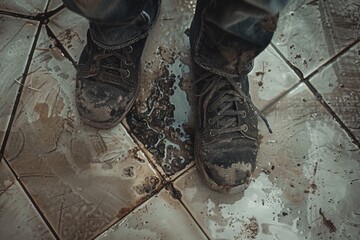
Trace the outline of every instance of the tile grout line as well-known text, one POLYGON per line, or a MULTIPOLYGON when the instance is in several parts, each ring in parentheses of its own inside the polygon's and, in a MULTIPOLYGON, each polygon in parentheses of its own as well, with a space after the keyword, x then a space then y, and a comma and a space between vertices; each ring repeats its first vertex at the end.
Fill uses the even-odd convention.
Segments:
POLYGON ((33 206, 49 230, 55 238, 56 239, 60 239, 55 230, 45 216, 38 205, 37 205, 35 201, 31 196, 30 192, 27 190, 25 186, 22 182, 19 177, 9 163, 5 157, 3 157, 3 161, 7 166, 10 170, 13 175, 14 175, 16 180, 19 184, 24 192, 26 196, 33 206))
POLYGON ((67 59, 72 63, 75 68, 76 70, 77 68, 77 64, 75 60, 74 60, 70 54, 62 44, 57 38, 53 31, 51 29, 47 24, 44 24, 46 32, 49 38, 53 39, 55 42, 55 47, 58 47, 63 55, 67 59))
MULTIPOLYGON (((44 22, 65 8, 65 5, 61 4, 63 5, 61 5, 53 10, 49 11, 49 12, 47 11, 48 5, 45 8, 44 12, 38 13, 38 14, 33 16, 20 13, 13 12, 9 11, 0 10, 0 15, 3 15, 18 18, 36 21, 40 22, 44 22)), ((49 5, 49 2, 48 3, 49 5)))
POLYGON ((16 114, 19 104, 24 87, 25 81, 26 81, 31 64, 32 60, 41 30, 42 26, 42 22, 40 22, 35 34, 34 40, 29 53, 26 65, 23 72, 20 86, 19 87, 12 112, 9 121, 6 132, 4 137, 2 146, 1 147, 0 154, 3 158, 3 160, 8 167, 12 173, 16 178, 29 200, 37 211, 40 216, 56 239, 60 239, 59 238, 55 231, 33 199, 23 183, 21 182, 19 177, 11 166, 6 159, 4 155, 4 152, 6 148, 8 139, 10 135, 12 126, 13 125, 16 114))
MULTIPOLYGON (((351 138, 352 142, 360 149, 360 142, 355 136, 348 128, 345 124, 330 106, 324 101, 322 96, 317 90, 310 82, 310 79, 317 75, 319 73, 325 68, 331 64, 337 59, 343 55, 347 52, 354 46, 360 42, 360 39, 359 38, 340 51, 312 72, 306 77, 304 78, 303 74, 300 69, 291 63, 273 43, 270 44, 279 55, 286 64, 300 77, 300 83, 304 83, 312 93, 316 99, 326 110, 347 134, 351 138)), ((266 106, 266 110, 276 103, 274 100, 273 102, 266 106)), ((286 95, 290 91, 286 91, 286 94, 282 94, 277 100, 279 100, 286 95)))
POLYGON ((40 22, 39 25, 36 31, 33 43, 32 44, 25 67, 22 74, 20 84, 14 104, 8 124, 4 138, 3 143, 0 150, 0 155, 2 155, 3 156, 10 133, 15 117, 17 109, 19 104, 23 89, 24 88, 26 79, 27 79, 28 73, 30 69, 31 63, 35 50, 38 39, 41 31, 42 25, 40 22))
MULTIPOLYGON (((196 224, 198 227, 207 238, 208 239, 210 240, 211 239, 205 231, 198 222, 190 211, 181 199, 182 198, 182 194, 181 191, 176 189, 174 185, 174 182, 178 179, 183 176, 194 168, 196 168, 196 166, 194 165, 184 171, 178 176, 170 182, 171 185, 173 189, 173 191, 177 191, 180 192, 181 195, 177 198, 171 195, 173 194, 169 193, 172 198, 179 201, 186 211, 190 216, 196 224)), ((170 190, 169 192, 171 192, 170 190)), ((210 189, 209 190, 210 192, 210 189)))
POLYGON ((102 230, 98 233, 94 235, 95 236, 90 239, 94 240, 97 239, 100 235, 104 233, 111 228, 117 224, 121 221, 123 220, 132 213, 139 208, 144 205, 153 198, 154 198, 154 196, 162 191, 165 187, 165 185, 161 186, 158 190, 156 190, 148 197, 143 201, 139 204, 135 206, 127 213, 122 217, 116 220, 115 221, 114 223, 107 227, 103 230, 102 230))

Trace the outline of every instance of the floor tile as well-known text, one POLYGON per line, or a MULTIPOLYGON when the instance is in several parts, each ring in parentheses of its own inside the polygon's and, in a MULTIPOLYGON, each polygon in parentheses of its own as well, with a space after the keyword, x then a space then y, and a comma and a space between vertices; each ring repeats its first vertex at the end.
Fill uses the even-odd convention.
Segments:
POLYGON ((61 0, 49 0, 49 5, 47 9, 48 12, 53 10, 59 7, 63 4, 63 1, 61 0))
POLYGON ((322 1, 315 1, 293 0, 288 6, 280 15, 278 27, 272 41, 281 51, 290 62, 300 69, 305 77, 330 58, 354 41, 359 38, 360 32, 358 21, 360 15, 356 1, 349 0, 341 1, 332 0, 322 1))
POLYGON ((88 21, 83 17, 65 8, 51 18, 48 25, 58 39, 66 49, 74 60, 77 62, 83 49, 86 44, 86 33, 88 29, 88 21))
POLYGON ((80 120, 74 103, 75 69, 47 35, 44 27, 41 32, 30 70, 32 74, 28 75, 5 153, 5 157, 17 174, 61 239, 87 239, 98 234, 145 200, 160 188, 161 182, 160 178, 139 149, 134 143, 122 125, 109 130, 100 130, 84 126, 80 120))
POLYGON ((359 170, 360 151, 350 140, 346 134, 315 99, 305 85, 301 85, 266 112, 274 133, 269 135, 261 124, 260 151, 258 155, 258 165, 253 176, 253 180, 247 190, 243 194, 225 195, 208 190, 194 168, 186 173, 175 182, 175 187, 182 192, 182 200, 196 220, 212 239, 351 239, 355 239, 359 234, 358 224, 360 220, 359 212, 360 204, 357 199, 360 193, 359 170))
POLYGON ((360 99, 360 75, 359 77, 360 69, 360 43, 352 48, 346 53, 324 69, 311 79, 311 82, 322 96, 323 98, 330 106, 357 138, 360 142, 360 107, 359 103, 360 99))
POLYGON ((193 150, 190 132, 193 127, 191 123, 191 97, 187 93, 191 87, 190 84, 191 76, 191 63, 188 36, 184 33, 190 24, 193 15, 194 3, 191 1, 185 1, 181 2, 174 0, 170 1, 163 1, 161 7, 158 18, 148 38, 142 60, 141 89, 140 94, 133 108, 127 116, 127 124, 130 130, 136 137, 154 157, 154 163, 161 167, 167 176, 171 178, 175 177, 191 165, 193 157, 193 150))
POLYGON ((158 195, 156 195, 148 201, 101 235, 96 239, 166 239, 207 239, 205 235, 186 211, 179 201, 175 200, 163 189, 158 195))
POLYGON ((254 67, 248 76, 250 85, 250 92, 251 98, 255 106, 261 110, 268 105, 273 102, 282 95, 288 90, 299 82, 299 78, 294 72, 281 58, 276 52, 273 47, 269 46, 255 59, 254 63, 254 67))
POLYGON ((30 201, 25 194, 20 185, 6 165, 3 158, 0 162, 0 225, 1 239, 55 239, 51 232, 43 221, 30 201))
POLYGON ((28 55, 32 46, 34 40, 34 36, 38 25, 36 22, 4 16, 0 16, 1 30, 0 53, 0 59, 2 59, 0 63, 0 109, 1 107, 0 116, 0 144, 2 144, 5 130, 6 131, 11 114, 20 84, 22 75, 24 71, 28 59, 28 55))
POLYGON ((0 3, 0 10, 7 11, 15 13, 19 13, 21 14, 34 16, 44 12, 47 2, 48 1, 40 0, 25 0, 27 1, 21 0, 2 0, 0 3))

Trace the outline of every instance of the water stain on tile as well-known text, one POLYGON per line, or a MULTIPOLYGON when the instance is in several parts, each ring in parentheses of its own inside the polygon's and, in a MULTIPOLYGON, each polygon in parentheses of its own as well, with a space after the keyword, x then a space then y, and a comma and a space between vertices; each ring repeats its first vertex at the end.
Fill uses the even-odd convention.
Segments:
POLYGON ((103 233, 96 239, 190 239, 207 239, 191 217, 180 203, 169 196, 165 190, 162 190, 151 199, 136 209, 120 221, 103 233))

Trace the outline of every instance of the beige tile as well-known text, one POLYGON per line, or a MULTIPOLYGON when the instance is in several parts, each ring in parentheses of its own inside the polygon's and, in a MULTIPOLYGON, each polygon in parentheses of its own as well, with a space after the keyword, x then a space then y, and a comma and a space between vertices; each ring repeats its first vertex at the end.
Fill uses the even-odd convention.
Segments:
POLYGON ((357 4, 351 0, 339 1, 335 0, 319 1, 313 1, 293 0, 281 14, 279 21, 277 30, 272 41, 281 51, 289 61, 302 71, 305 77, 306 76, 341 50, 357 39, 360 34, 358 20, 360 16, 357 4))
POLYGON ((0 163, 0 225, 1 239, 55 239, 51 232, 46 225, 22 189, 20 185, 6 165, 5 160, 1 158, 0 163))
POLYGON ((190 134, 193 127, 191 117, 191 107, 192 98, 186 93, 190 90, 191 70, 191 66, 189 40, 185 32, 189 26, 193 15, 194 5, 194 1, 180 1, 173 0, 162 2, 158 18, 154 26, 149 35, 142 59, 141 92, 133 108, 127 116, 127 124, 132 133, 153 156, 153 160, 163 171, 169 179, 173 179, 192 164, 193 154, 192 143, 190 134))
POLYGON ((0 109, 1 107, 0 116, 0 144, 2 144, 5 130, 6 131, 13 108, 24 70, 28 59, 28 55, 32 46, 34 40, 34 36, 38 25, 36 22, 5 16, 0 16, 1 31, 0 52, 0 59, 2 59, 0 63, 0 109), (15 82, 19 80, 19 83, 15 82))
POLYGON ((83 49, 86 44, 86 35, 88 28, 88 21, 83 17, 65 8, 54 16, 50 18, 48 25, 55 34, 57 38, 67 50, 74 60, 77 62, 83 49))
POLYGON ((301 85, 267 111, 267 117, 274 130, 274 134, 269 135, 261 125, 261 144, 258 159, 258 165, 249 188, 243 194, 225 195, 208 190, 194 169, 182 176, 175 182, 175 186, 181 191, 183 196, 182 200, 186 206, 208 235, 213 239, 266 239, 355 239, 359 234, 358 223, 360 219, 358 212, 360 205, 358 198, 360 193, 359 170, 360 152, 341 128, 324 110, 314 97, 304 85, 301 85))
POLYGON ((10 137, 5 152, 5 156, 61 239, 86 239, 98 234, 118 219, 122 217, 154 193, 161 185, 161 179, 121 125, 110 130, 99 130, 84 126, 80 120, 74 103, 75 69, 54 44, 46 35, 46 30, 42 29, 31 67, 32 74, 27 78, 26 85, 31 88, 24 88, 10 137))
POLYGON ((272 46, 268 46, 255 60, 254 63, 254 67, 248 76, 250 85, 250 92, 252 100, 255 106, 261 110, 268 105, 273 102, 282 95, 288 90, 299 82, 299 78, 281 58, 276 52, 272 46))
POLYGON ((96 239, 166 239, 207 239, 206 237, 191 217, 186 211, 179 201, 175 200, 163 189, 161 192, 142 205, 118 223, 113 226, 96 239))
POLYGON ((0 3, 0 10, 23 14, 26 15, 30 15, 34 16, 39 14, 40 13, 44 12, 47 2, 46 0, 2 0, 0 3))
POLYGON ((346 53, 324 69, 312 78, 311 82, 329 105, 345 124, 354 134, 360 142, 360 62, 360 44, 357 44, 346 53))

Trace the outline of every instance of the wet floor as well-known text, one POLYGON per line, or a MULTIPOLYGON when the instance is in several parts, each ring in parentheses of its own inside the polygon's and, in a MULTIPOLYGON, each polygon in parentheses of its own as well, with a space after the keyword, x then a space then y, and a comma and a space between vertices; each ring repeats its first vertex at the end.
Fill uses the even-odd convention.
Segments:
POLYGON ((100 130, 85 126, 77 113, 74 98, 76 63, 86 42, 87 21, 63 7, 61 1, 16 0, 0 2, 0 85, 0 137, 1 149, 0 176, 0 239, 331 239, 358 239, 360 235, 360 37, 360 2, 356 0, 336 1, 295 0, 281 13, 278 28, 269 47, 256 58, 254 68, 249 75, 252 101, 265 114, 275 132, 271 135, 260 121, 260 148, 257 167, 247 190, 240 194, 224 195, 208 190, 194 166, 193 147, 194 125, 192 84, 193 76, 189 42, 186 33, 193 17, 195 1, 163 0, 158 18, 149 36, 142 60, 140 95, 124 121, 112 130, 100 130))

